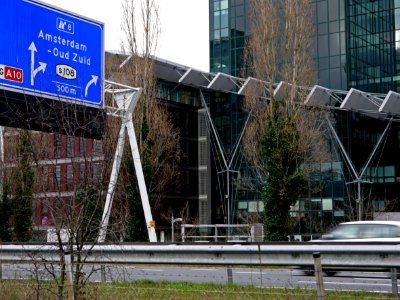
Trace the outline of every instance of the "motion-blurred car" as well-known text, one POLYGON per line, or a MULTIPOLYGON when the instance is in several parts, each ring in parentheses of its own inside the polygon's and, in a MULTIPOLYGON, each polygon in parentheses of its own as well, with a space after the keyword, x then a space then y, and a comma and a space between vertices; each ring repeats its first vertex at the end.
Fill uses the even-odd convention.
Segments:
MULTIPOLYGON (((315 243, 346 242, 400 242, 400 221, 356 221, 354 222, 348 222, 340 224, 325 234, 320 239, 309 241, 315 243)), ((335 275, 338 271, 351 270, 355 270, 355 267, 337 269, 333 267, 323 267, 323 271, 329 276, 335 275)), ((314 271, 313 267, 304 267, 303 270, 307 275, 313 275, 314 271)))
POLYGON ((325 234, 318 240, 314 240, 314 242, 331 241, 362 241, 366 242, 371 241, 400 241, 400 221, 356 221, 352 222, 341 223, 326 234, 325 234))

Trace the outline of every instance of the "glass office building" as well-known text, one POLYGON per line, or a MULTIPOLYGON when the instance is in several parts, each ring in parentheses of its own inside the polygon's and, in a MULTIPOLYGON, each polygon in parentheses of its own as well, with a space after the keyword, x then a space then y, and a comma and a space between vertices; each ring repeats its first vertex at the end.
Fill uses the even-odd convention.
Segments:
POLYGON ((247 12, 247 0, 210 0, 210 72, 220 72, 236 76, 240 76, 240 72, 242 65, 242 56, 246 38, 249 34, 248 23, 246 18, 247 12))
MULTIPOLYGON (((397 62, 398 58, 397 51, 399 44, 400 1, 383 0, 373 1, 338 0, 322 1, 318 0, 313 2, 315 17, 316 39, 314 55, 317 63, 318 79, 318 84, 334 89, 347 90, 353 88, 365 92, 387 94, 390 90, 399 92, 398 82, 400 73, 397 62)), ((362 179, 361 197, 364 201, 368 213, 363 218, 373 218, 373 212, 378 213, 382 211, 399 211, 398 191, 400 184, 397 175, 400 171, 398 158, 396 154, 399 148, 399 128, 397 123, 391 126, 385 138, 384 144, 372 159, 362 179)), ((356 113, 342 112, 336 111, 334 115, 336 119, 336 130, 356 169, 360 171, 367 162, 375 146, 382 134, 387 124, 387 120, 380 120, 356 113)), ((343 168, 344 188, 343 197, 340 196, 340 182, 332 184, 332 214, 341 214, 335 207, 339 200, 343 200, 342 206, 346 206, 346 197, 354 200, 357 196, 357 186, 350 176, 348 168, 343 168)), ((352 211, 348 209, 346 213, 351 218, 352 211)), ((323 207, 322 214, 326 212, 323 207)))
MULTIPOLYGON (((400 90, 399 82, 400 78, 399 50, 400 46, 400 0, 312 0, 312 6, 315 29, 313 55, 317 70, 317 84, 331 89, 342 90, 358 89, 365 92, 386 94, 391 90, 396 92, 400 90)), ((249 35, 249 23, 247 18, 248 0, 210 0, 210 72, 226 72, 240 77, 242 65, 242 56, 246 39, 249 35)), ((356 188, 340 153, 335 151, 333 162, 320 165, 321 173, 311 180, 323 182, 323 186, 318 193, 311 194, 307 199, 302 199, 293 209, 293 215, 315 214, 327 225, 345 220, 351 212, 351 207, 348 203, 355 200, 356 188)), ((400 187, 400 162, 396 155, 400 148, 400 131, 397 124, 393 124, 389 130, 382 149, 378 149, 363 177, 362 196, 370 207, 370 212, 383 210, 390 211, 399 211, 398 196, 397 191, 400 187)), ((358 171, 364 166, 387 124, 387 120, 378 120, 353 112, 334 111, 336 131, 358 171)), ((239 211, 247 206, 242 203, 238 207, 239 211)), ((296 228, 301 233, 303 228, 296 228)), ((372 214, 363 216, 369 218, 372 214)), ((309 224, 302 227, 310 227, 309 224)))
POLYGON ((397 61, 397 51, 399 46, 396 42, 400 39, 399 31, 400 27, 400 1, 363 1, 361 2, 352 0, 348 2, 347 12, 348 18, 348 57, 349 63, 348 68, 349 80, 348 78, 349 87, 356 87, 363 91, 374 92, 385 92, 389 90, 398 90, 399 78, 396 76, 399 72, 397 61))
POLYGON ((336 0, 325 1, 317 0, 314 4, 315 10, 316 36, 315 51, 318 68, 318 81, 321 85, 339 89, 345 89, 356 88, 366 92, 385 93, 390 90, 398 91, 398 79, 399 67, 397 61, 397 55, 400 39, 399 31, 400 27, 400 1, 372 1, 336 0))
MULTIPOLYGON (((329 88, 347 90, 354 87, 367 92, 385 93, 389 90, 398 91, 398 87, 400 67, 397 56, 400 46, 400 1, 396 0, 357 1, 353 0, 312 0, 315 29, 314 56, 317 65, 318 77, 318 84, 329 88)), ((227 73, 239 77, 242 66, 242 57, 246 39, 250 33, 249 23, 247 19, 248 0, 210 0, 210 71, 227 73)))

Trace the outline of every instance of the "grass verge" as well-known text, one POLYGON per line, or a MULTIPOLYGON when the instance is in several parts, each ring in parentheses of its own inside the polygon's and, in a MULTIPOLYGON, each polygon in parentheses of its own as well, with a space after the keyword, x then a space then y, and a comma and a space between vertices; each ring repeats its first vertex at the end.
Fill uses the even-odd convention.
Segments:
MULTIPOLYGON (((166 282, 139 281, 135 282, 92 283, 86 285, 77 299, 108 299, 112 300, 123 299, 163 299, 176 299, 233 300, 262 299, 265 300, 286 300, 317 299, 316 291, 296 288, 292 289, 265 288, 261 288, 253 286, 229 285, 182 283, 166 282)), ((0 280, 0 291, 1 299, 56 299, 56 295, 57 287, 50 282, 37 282, 30 280, 0 280)), ((359 299, 363 300, 380 299, 398 299, 398 295, 362 292, 326 291, 326 295, 325 299, 359 299)))

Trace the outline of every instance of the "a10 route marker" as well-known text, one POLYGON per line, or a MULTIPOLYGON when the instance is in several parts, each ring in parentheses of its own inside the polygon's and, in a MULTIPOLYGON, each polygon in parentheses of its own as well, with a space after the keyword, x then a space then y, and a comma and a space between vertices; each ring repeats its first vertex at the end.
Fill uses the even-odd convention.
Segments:
POLYGON ((22 83, 23 81, 23 70, 18 68, 13 67, 4 65, 0 65, 0 79, 3 79, 16 82, 22 83))

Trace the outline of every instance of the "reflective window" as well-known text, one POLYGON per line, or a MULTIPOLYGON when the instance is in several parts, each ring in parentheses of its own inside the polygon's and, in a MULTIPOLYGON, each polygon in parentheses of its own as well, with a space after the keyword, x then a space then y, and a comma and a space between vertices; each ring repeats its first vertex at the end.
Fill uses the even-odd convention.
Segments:
POLYGON ((339 33, 329 34, 329 54, 332 56, 339 55, 340 53, 340 46, 339 37, 339 33))
POLYGON ((328 1, 329 7, 329 20, 331 21, 340 19, 339 18, 339 8, 337 4, 337 1, 328 1))
POLYGON ((222 11, 221 12, 221 28, 224 28, 229 26, 229 19, 228 10, 224 10, 222 11))
POLYGON ((394 81, 394 77, 400 70, 395 61, 396 41, 398 37, 395 33, 395 29, 398 25, 398 11, 394 10, 391 1, 380 0, 363 4, 358 1, 350 0, 348 10, 349 38, 348 53, 351 63, 348 67, 349 81, 349 88, 354 87, 369 92, 385 93, 390 89, 397 90, 397 85, 394 81))
POLYGON ((215 13, 214 11, 214 28, 219 28, 221 27, 220 22, 220 11, 216 11, 215 13))
POLYGON ((323 35, 325 36, 319 36, 318 41, 318 53, 319 57, 324 57, 329 55, 329 50, 328 52, 329 47, 328 40, 328 35, 323 35))
POLYGON ((228 0, 221 0, 221 7, 220 8, 221 10, 228 9, 228 0))
POLYGON ((320 23, 327 22, 328 20, 328 14, 327 5, 327 1, 321 1, 317 3, 317 22, 320 23))

